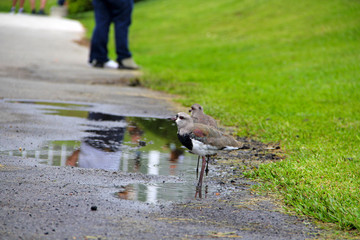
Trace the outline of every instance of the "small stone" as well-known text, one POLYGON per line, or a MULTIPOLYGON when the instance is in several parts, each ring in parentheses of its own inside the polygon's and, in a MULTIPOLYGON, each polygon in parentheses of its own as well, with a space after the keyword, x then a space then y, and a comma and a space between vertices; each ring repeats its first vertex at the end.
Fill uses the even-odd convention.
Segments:
POLYGON ((91 210, 94 211, 98 210, 97 209, 97 206, 91 206, 91 210))

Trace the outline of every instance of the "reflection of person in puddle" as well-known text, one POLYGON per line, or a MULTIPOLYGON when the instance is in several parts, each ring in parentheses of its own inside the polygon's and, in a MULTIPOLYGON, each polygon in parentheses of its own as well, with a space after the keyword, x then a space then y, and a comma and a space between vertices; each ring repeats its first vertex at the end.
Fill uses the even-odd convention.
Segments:
POLYGON ((90 130, 86 131, 94 134, 88 137, 85 137, 81 144, 80 149, 74 151, 72 155, 66 160, 66 165, 83 167, 84 168, 93 168, 109 170, 116 171, 119 169, 121 157, 121 145, 123 141, 125 130, 126 123, 124 117, 99 113, 89 112, 88 117, 89 120, 98 121, 115 121, 120 123, 116 125, 123 125, 120 127, 105 127, 100 129, 90 130))

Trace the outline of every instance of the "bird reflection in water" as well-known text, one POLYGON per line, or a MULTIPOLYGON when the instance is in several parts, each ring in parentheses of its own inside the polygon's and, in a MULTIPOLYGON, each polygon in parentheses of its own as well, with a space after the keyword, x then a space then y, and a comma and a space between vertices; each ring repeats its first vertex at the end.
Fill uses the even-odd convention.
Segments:
POLYGON ((169 160, 170 164, 169 169, 170 173, 168 174, 172 175, 176 175, 176 170, 179 163, 182 162, 183 158, 184 158, 184 154, 185 150, 180 148, 177 148, 175 144, 174 143, 170 143, 169 147, 170 149, 170 153, 169 160))
MULTIPOLYGON (((128 133, 129 131, 131 143, 135 145, 138 148, 142 147, 146 145, 147 144, 143 141, 141 141, 141 138, 143 134, 143 131, 139 128, 135 122, 130 122, 128 128, 127 126, 128 133)), ((139 172, 140 171, 141 163, 141 151, 138 150, 140 149, 137 149, 135 153, 135 159, 134 170, 135 172, 139 172)))

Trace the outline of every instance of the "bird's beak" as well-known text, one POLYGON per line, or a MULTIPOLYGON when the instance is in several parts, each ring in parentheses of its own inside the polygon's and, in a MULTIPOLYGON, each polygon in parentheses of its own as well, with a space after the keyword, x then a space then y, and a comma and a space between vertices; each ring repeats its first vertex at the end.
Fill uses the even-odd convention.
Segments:
POLYGON ((175 121, 176 121, 177 117, 176 119, 176 116, 169 118, 170 120, 175 121))
POLYGON ((190 114, 192 110, 193 109, 189 109, 190 114))

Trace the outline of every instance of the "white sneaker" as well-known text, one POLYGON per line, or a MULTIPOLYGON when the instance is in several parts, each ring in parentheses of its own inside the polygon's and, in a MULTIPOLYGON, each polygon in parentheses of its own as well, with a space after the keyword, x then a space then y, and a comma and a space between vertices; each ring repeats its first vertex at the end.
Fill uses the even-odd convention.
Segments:
POLYGON ((110 60, 104 63, 104 68, 117 69, 119 66, 120 65, 116 62, 112 60, 110 60))

